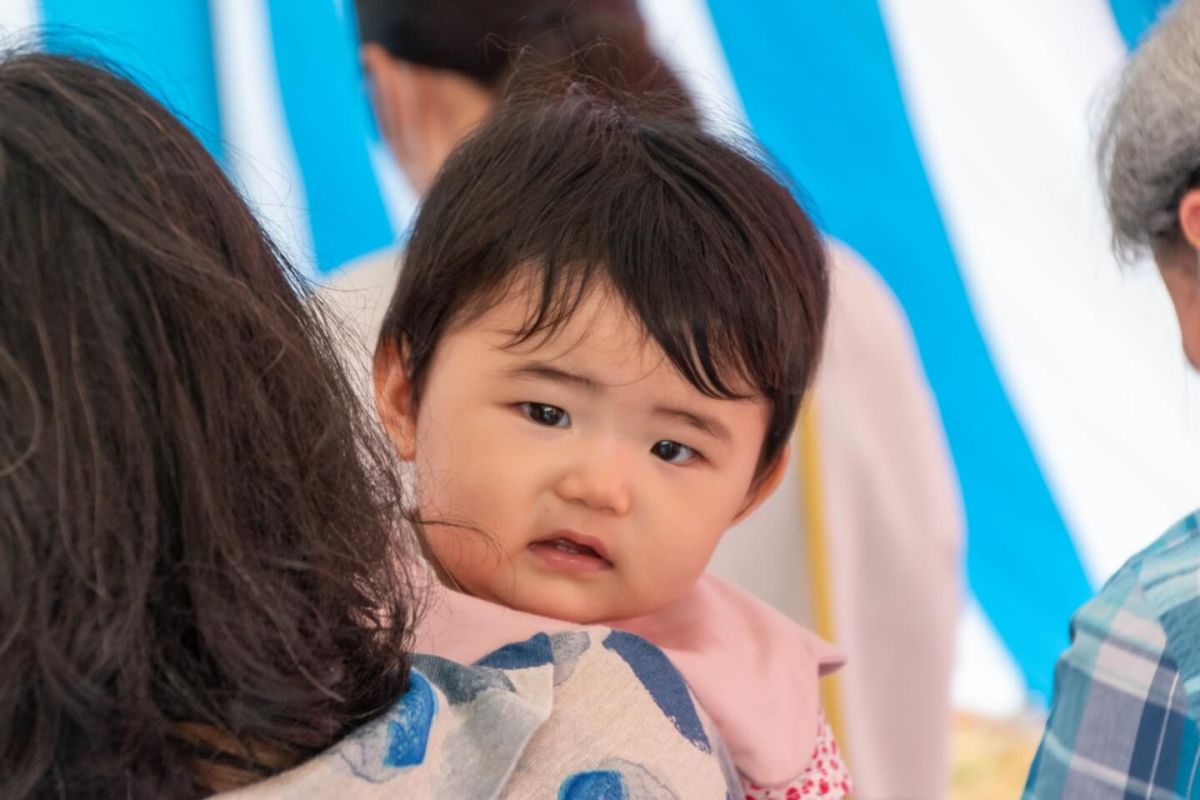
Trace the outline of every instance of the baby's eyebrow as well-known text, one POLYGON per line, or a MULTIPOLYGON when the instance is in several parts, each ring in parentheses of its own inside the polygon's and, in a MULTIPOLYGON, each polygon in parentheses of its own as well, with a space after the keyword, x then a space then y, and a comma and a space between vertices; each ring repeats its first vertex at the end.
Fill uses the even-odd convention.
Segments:
POLYGON ((541 379, 573 386, 592 392, 600 392, 603 388, 602 384, 598 381, 585 375, 568 371, 542 362, 527 362, 507 369, 506 373, 509 377, 541 379))
POLYGON ((658 406, 653 410, 656 415, 675 418, 692 427, 721 441, 728 442, 732 440, 732 435, 727 427, 714 417, 672 407, 658 406))
MULTIPOLYGON (((550 381, 575 387, 594 393, 602 392, 605 388, 603 384, 588 376, 563 369, 544 362, 525 362, 509 368, 504 373, 511 378, 530 378, 550 381)), ((708 415, 670 406, 654 406, 653 413, 659 416, 674 418, 699 431, 724 442, 732 441, 733 437, 727 426, 714 417, 708 415)))

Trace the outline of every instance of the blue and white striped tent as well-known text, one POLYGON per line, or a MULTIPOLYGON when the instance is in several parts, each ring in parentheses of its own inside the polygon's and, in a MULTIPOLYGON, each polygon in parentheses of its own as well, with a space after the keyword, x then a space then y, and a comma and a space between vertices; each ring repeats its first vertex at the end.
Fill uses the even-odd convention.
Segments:
MULTIPOLYGON (((803 187, 823 229, 855 249, 880 272, 905 307, 943 416, 961 482, 968 522, 967 574, 973 601, 964 617, 957 693, 961 702, 989 710, 1012 710, 1030 697, 1046 697, 1070 613, 1128 556, 1200 501, 1200 387, 1181 358, 1169 304, 1152 270, 1120 270, 1112 257, 1090 156, 1097 109, 1130 47, 1156 15, 1164 0, 836 0, 641 0, 660 48, 680 69, 719 124, 747 124, 803 187)), ((124 65, 184 117, 232 174, 292 259, 321 275, 403 236, 415 202, 375 134, 357 65, 349 0, 0 0, 0 27, 9 45, 32 39, 51 49, 97 51, 124 65)))

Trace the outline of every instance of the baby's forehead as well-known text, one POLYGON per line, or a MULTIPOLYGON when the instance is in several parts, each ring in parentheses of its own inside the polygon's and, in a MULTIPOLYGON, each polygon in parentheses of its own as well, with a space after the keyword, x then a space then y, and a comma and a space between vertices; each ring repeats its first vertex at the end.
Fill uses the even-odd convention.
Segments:
POLYGON ((492 300, 475 318, 475 326, 506 342, 503 347, 514 352, 539 352, 544 356, 559 350, 563 355, 580 348, 627 353, 643 351, 665 357, 661 347, 648 333, 646 325, 610 287, 602 285, 589 288, 574 298, 557 300, 547 305, 543 300, 540 288, 526 285, 514 286, 492 300))
POLYGON ((741 333, 725 330, 701 310, 690 313, 671 314, 669 319, 643 319, 634 308, 634 302, 617 289, 601 263, 590 266, 576 264, 569 270, 551 270, 535 260, 508 273, 503 282, 461 302, 446 330, 448 334, 469 333, 477 340, 484 340, 496 353, 537 361, 564 361, 579 365, 615 365, 622 381, 630 382, 652 373, 671 373, 689 393, 696 392, 708 399, 779 401, 763 391, 763 376, 747 363, 741 333))
POLYGON ((640 385, 672 396, 706 403, 763 400, 749 383, 734 376, 727 376, 737 398, 717 398, 703 392, 683 375, 642 322, 613 291, 595 290, 582 297, 574 307, 537 326, 538 298, 522 292, 511 292, 480 311, 460 328, 493 354, 498 371, 523 378, 575 376, 588 379, 574 382, 579 385, 593 384, 596 389, 640 385))

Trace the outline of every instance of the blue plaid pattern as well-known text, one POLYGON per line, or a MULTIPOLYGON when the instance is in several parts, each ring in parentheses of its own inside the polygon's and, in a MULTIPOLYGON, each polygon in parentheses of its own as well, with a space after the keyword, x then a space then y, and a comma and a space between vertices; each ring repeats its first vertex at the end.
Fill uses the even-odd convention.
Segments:
POLYGON ((1052 711, 1024 792, 1026 800, 1133 798, 1172 800, 1200 797, 1200 540, 1199 511, 1182 520, 1148 548, 1130 560, 1071 621, 1072 644, 1057 663, 1052 711))

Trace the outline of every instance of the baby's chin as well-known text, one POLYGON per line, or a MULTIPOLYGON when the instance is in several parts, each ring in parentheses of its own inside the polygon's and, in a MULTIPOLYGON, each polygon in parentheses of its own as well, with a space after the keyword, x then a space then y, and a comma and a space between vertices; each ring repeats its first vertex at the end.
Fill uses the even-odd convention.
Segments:
POLYGON ((652 602, 623 586, 586 585, 572 581, 562 581, 526 574, 519 570, 509 573, 445 568, 444 562, 436 574, 440 582, 452 590, 515 610, 576 625, 603 625, 644 616, 658 610, 671 603, 652 602))
POLYGON ((609 598, 589 598, 586 593, 569 591, 520 591, 519 587, 510 594, 493 593, 481 588, 478 593, 467 592, 482 599, 527 613, 577 625, 604 625, 614 621, 642 616, 651 612, 654 608, 642 608, 640 604, 627 602, 615 603, 609 598))
POLYGON ((566 601, 549 597, 514 597, 511 602, 501 604, 528 613, 578 625, 609 625, 621 620, 634 619, 654 612, 662 606, 651 607, 636 603, 589 603, 584 600, 577 602, 566 601))

